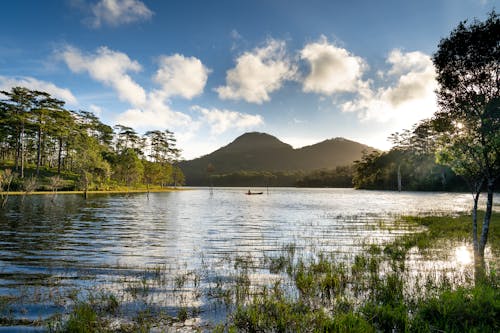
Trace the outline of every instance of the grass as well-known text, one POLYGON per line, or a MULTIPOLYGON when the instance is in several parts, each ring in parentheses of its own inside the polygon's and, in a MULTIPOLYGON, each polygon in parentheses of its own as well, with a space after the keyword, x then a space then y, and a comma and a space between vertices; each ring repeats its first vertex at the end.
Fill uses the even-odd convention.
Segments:
MULTIPOLYGON (((339 263, 332 257, 322 254, 308 261, 294 259, 284 251, 285 255, 267 259, 270 271, 287 273, 292 282, 292 288, 298 291, 297 295, 287 293, 290 287, 277 286, 263 290, 247 302, 239 304, 224 324, 217 325, 214 331, 227 332, 392 332, 498 332, 500 328, 500 297, 499 280, 494 264, 484 280, 470 285, 460 285, 460 281, 454 282, 445 274, 438 278, 426 276, 409 277, 410 269, 407 263, 409 251, 416 248, 420 251, 430 251, 446 240, 462 242, 470 239, 471 216, 405 217, 401 220, 411 225, 425 227, 424 231, 399 237, 395 241, 380 247, 375 245, 367 246, 365 254, 356 256, 351 264, 339 263)), ((494 212, 490 229, 490 245, 494 253, 499 249, 500 215, 494 212)))
MULTIPOLYGON (((200 309, 193 305, 200 301, 222 305, 229 315, 224 321, 208 328, 216 332, 472 332, 500 332, 500 280, 494 262, 500 246, 500 213, 493 213, 488 244, 494 256, 484 279, 478 282, 464 280, 462 274, 451 271, 415 273, 410 259, 413 253, 431 253, 450 242, 464 243, 470 240, 471 216, 453 216, 402 217, 398 222, 420 232, 403 235, 386 244, 366 244, 364 252, 355 256, 349 261, 338 260, 333 253, 316 253, 312 256, 304 257, 294 244, 285 245, 277 255, 260 260, 247 254, 228 259, 222 264, 229 270, 209 279, 206 267, 199 271, 189 271, 157 266, 118 281, 110 291, 95 290, 82 297, 72 292, 69 312, 58 315, 44 322, 50 332, 147 332, 154 328, 161 331, 174 327, 179 328, 190 319, 198 316, 200 309), (173 297, 177 312, 168 314, 152 300, 156 294, 164 298, 173 297), (276 277, 265 283, 256 285, 251 275, 263 271, 276 277), (140 304, 136 311, 130 312, 129 304, 140 304)), ((11 299, 0 298, 0 312, 7 313, 11 299)))
MULTIPOLYGON (((429 216, 417 217, 413 216, 401 217, 404 222, 415 225, 425 227, 425 231, 418 233, 406 235, 398 239, 387 247, 385 251, 394 251, 395 255, 398 251, 406 252, 409 248, 416 247, 422 251, 427 251, 435 249, 437 247, 442 246, 442 242, 446 242, 469 243, 472 238, 472 217, 466 214, 455 216, 429 216)), ((497 256, 500 252, 500 213, 493 212, 491 218, 487 245, 489 246, 493 254, 497 256)), ((478 217, 478 237, 480 237, 484 212, 479 212, 478 217)))

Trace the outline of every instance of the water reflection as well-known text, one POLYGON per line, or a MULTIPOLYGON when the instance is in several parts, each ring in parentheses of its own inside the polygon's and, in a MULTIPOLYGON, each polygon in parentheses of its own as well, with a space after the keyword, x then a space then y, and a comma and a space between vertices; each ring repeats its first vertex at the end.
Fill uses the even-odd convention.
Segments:
MULTIPOLYGON (((292 244, 305 258, 323 250, 333 254, 340 260, 348 260, 361 250, 365 244, 387 242, 408 231, 404 225, 392 225, 395 216, 410 214, 462 213, 470 209, 470 195, 441 193, 401 193, 378 191, 356 191, 348 189, 272 189, 268 195, 256 196, 243 195, 246 189, 215 189, 213 196, 205 189, 166 193, 143 194, 119 195, 95 195, 86 200, 77 195, 59 195, 54 202, 47 196, 31 196, 22 201, 20 197, 12 197, 5 209, 0 211, 0 296, 25 296, 25 302, 33 305, 23 307, 13 316, 45 317, 60 309, 66 296, 73 288, 82 289, 97 285, 123 292, 124 284, 128 293, 140 293, 142 279, 155 279, 157 267, 163 267, 159 272, 173 281, 160 281, 151 294, 152 300, 173 311, 180 306, 199 306, 207 303, 195 295, 191 291, 197 288, 208 288, 221 280, 230 280, 233 264, 228 258, 251 257, 257 270, 251 278, 265 282, 275 278, 268 271, 258 270, 265 258, 282 251, 283 245, 292 244), (178 286, 176 279, 187 275, 185 284, 178 286), (195 281, 192 272, 200 272, 201 281, 195 281), (183 295, 181 303, 169 295, 183 295)), ((415 268, 430 265, 449 265, 449 261, 414 256, 415 268)), ((471 258, 465 246, 455 250, 455 262, 467 266, 471 258)))

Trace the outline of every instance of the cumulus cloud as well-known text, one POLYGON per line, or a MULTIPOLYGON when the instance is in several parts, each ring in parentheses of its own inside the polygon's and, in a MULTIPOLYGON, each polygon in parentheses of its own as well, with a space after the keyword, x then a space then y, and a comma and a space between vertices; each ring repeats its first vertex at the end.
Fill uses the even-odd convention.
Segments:
POLYGON ((310 71, 303 81, 303 91, 329 95, 336 93, 351 92, 357 91, 363 83, 361 77, 368 66, 363 59, 352 54, 345 49, 341 48, 329 43, 326 37, 322 36, 320 40, 317 42, 307 44, 300 52, 300 57, 309 63, 310 71))
POLYGON ((394 84, 376 89, 371 88, 371 82, 360 89, 358 98, 343 104, 342 109, 347 112, 358 112, 361 119, 385 122, 391 121, 407 127, 412 125, 420 120, 431 116, 437 109, 435 90, 437 88, 435 68, 430 57, 422 52, 403 52, 399 50, 393 50, 386 60, 391 68, 382 76, 391 79, 394 84))
MULTIPOLYGON (((99 48, 95 53, 85 54, 73 47, 66 47, 61 53, 60 57, 74 73, 88 73, 91 78, 112 88, 117 92, 119 99, 130 104, 129 109, 115 117, 115 122, 139 130, 148 130, 153 128, 188 129, 196 128, 197 124, 189 115, 172 109, 169 104, 171 96, 177 95, 187 98, 191 98, 201 93, 204 89, 209 71, 197 58, 178 55, 160 57, 159 68, 153 79, 161 85, 161 89, 155 89, 148 92, 142 86, 135 82, 129 74, 139 72, 142 68, 138 62, 130 59, 127 54, 111 50, 106 47, 99 48)), ((93 111, 100 112, 99 108, 91 107, 93 111)))
POLYGON ((159 68, 154 77, 154 81, 160 84, 166 97, 175 96, 177 95, 185 98, 190 99, 202 93, 206 84, 210 70, 202 64, 200 60, 194 57, 186 57, 180 54, 176 54, 171 56, 162 56, 159 60, 159 68))
POLYGON ((103 25, 116 26, 127 24, 139 21, 148 20, 153 16, 153 12, 142 2, 137 0, 101 0, 91 7, 92 16, 90 20, 91 26, 95 28, 99 28, 103 25))
POLYGON ((89 107, 89 110, 97 116, 100 117, 102 114, 103 110, 100 106, 93 104, 92 103, 89 107))
POLYGON ((54 84, 50 82, 40 80, 30 77, 12 77, 0 76, 0 90, 8 91, 13 87, 21 86, 33 90, 43 91, 50 94, 54 97, 64 101, 71 105, 77 105, 78 103, 77 99, 69 89, 59 87, 54 84))
POLYGON ((269 39, 264 47, 254 49, 253 51, 244 53, 236 59, 236 66, 226 72, 226 85, 218 87, 215 90, 221 99, 244 100, 248 102, 260 104, 271 99, 269 94, 281 88, 284 82, 293 78, 296 72, 296 68, 287 57, 285 47, 285 42, 272 39, 269 39))
POLYGON ((211 128, 211 132, 214 134, 220 134, 232 128, 240 129, 251 128, 263 124, 263 118, 259 115, 251 115, 228 110, 213 108, 205 108, 198 106, 193 106, 192 109, 198 111, 202 114, 201 121, 209 124, 211 128))
POLYGON ((147 103, 142 107, 132 108, 120 114, 116 119, 117 123, 132 127, 139 130, 145 130, 153 128, 163 128, 186 127, 192 124, 192 119, 190 116, 180 112, 172 110, 165 99, 164 94, 160 91, 154 91, 148 94, 147 103))
POLYGON ((68 46, 62 51, 60 55, 72 72, 78 73, 87 72, 93 79, 103 83, 111 87, 117 91, 120 100, 128 102, 135 106, 142 105, 146 102, 146 91, 126 73, 131 72, 139 72, 142 66, 136 61, 132 60, 124 53, 111 50, 106 47, 100 47, 95 54, 82 54, 82 52, 74 47, 68 46))

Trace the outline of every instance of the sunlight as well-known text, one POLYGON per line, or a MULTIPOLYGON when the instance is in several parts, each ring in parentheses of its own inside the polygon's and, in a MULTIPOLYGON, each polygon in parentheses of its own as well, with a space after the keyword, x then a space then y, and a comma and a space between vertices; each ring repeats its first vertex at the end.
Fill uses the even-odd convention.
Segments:
POLYGON ((465 246, 461 246, 455 249, 455 261, 460 264, 465 265, 469 265, 472 261, 472 255, 468 248, 465 246))

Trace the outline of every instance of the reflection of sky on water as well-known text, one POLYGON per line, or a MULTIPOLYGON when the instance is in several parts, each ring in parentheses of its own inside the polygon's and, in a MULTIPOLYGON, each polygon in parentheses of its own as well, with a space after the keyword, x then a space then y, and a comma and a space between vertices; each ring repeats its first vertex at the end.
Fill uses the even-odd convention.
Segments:
MULTIPOLYGON (((239 256, 252 256, 257 267, 265 255, 272 256, 280 252, 285 244, 295 244, 301 255, 308 256, 321 251, 331 252, 340 260, 351 257, 367 243, 386 242, 407 231, 403 226, 391 226, 394 216, 424 213, 457 213, 470 211, 472 201, 470 194, 372 191, 356 191, 349 189, 270 189, 269 194, 254 196, 243 195, 248 189, 237 188, 223 189, 216 188, 212 196, 207 189, 163 193, 151 193, 148 198, 145 194, 117 195, 94 195, 86 201, 78 195, 59 195, 54 203, 47 196, 30 196, 22 204, 19 197, 10 197, 8 207, 0 213, 0 294, 16 294, 29 280, 51 289, 50 281, 57 281, 58 287, 86 287, 93 284, 94 279, 113 288, 109 281, 124 279, 135 281, 137 273, 145 268, 163 265, 173 277, 181 271, 187 272, 205 267, 205 281, 230 274, 232 264, 227 259, 239 256)), ((444 261, 440 255, 433 258, 413 257, 416 269, 428 267, 470 266, 466 244, 452 248, 444 261)), ((255 279, 264 281, 274 278, 259 271, 255 273, 255 279)), ((158 291, 155 297, 162 300, 162 291, 158 291)), ((190 300, 188 287, 184 299, 190 300)), ((190 304, 198 304, 199 300, 191 299, 190 304)))

